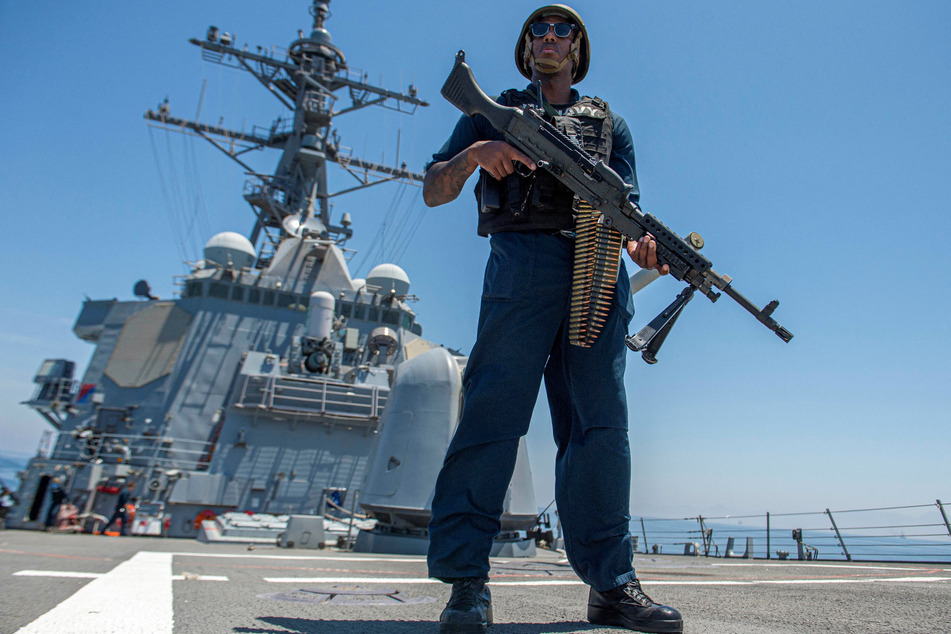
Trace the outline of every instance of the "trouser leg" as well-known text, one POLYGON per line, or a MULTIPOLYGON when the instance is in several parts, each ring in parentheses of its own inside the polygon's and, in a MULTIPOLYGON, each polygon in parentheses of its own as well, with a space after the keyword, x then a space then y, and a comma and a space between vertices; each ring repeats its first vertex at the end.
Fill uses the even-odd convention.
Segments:
POLYGON ((501 234, 493 237, 492 251, 487 269, 477 338, 464 377, 465 399, 461 419, 451 442, 435 488, 430 526, 429 575, 442 579, 488 576, 491 545, 500 530, 504 499, 515 465, 519 439, 527 432, 547 358, 563 315, 563 300, 555 301, 549 296, 554 288, 564 294, 564 285, 552 285, 549 274, 563 270, 546 262, 558 250, 565 251, 565 245, 551 236, 501 234))
POLYGON ((114 511, 112 515, 102 527, 100 532, 106 532, 106 530, 114 524, 117 520, 122 518, 122 514, 118 511, 114 511))
POLYGON ((623 378, 627 354, 624 341, 630 319, 630 293, 625 270, 622 266, 613 307, 598 339, 590 349, 568 344, 566 328, 556 342, 545 373, 546 389, 550 405, 555 441, 558 448, 556 458, 556 499, 569 561, 580 578, 599 591, 614 588, 634 578, 632 563, 633 551, 629 534, 631 465, 628 432, 628 414, 623 378))
POLYGON ((515 439, 488 443, 463 449, 448 456, 438 478, 433 501, 433 514, 429 528, 430 542, 428 560, 430 576, 447 581, 469 577, 488 578, 489 556, 494 538, 500 533, 503 500, 513 472, 519 440, 515 439), (477 466, 486 464, 491 464, 489 468, 477 466))

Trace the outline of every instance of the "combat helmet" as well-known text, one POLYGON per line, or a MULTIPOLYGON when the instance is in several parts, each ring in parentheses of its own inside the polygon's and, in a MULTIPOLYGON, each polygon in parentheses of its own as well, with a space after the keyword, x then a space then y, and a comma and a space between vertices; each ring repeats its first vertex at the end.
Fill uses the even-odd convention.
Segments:
POLYGON ((524 23, 517 41, 515 51, 515 57, 516 65, 521 74, 530 80, 532 75, 531 42, 532 38, 529 32, 530 25, 541 18, 549 16, 558 16, 563 17, 578 27, 578 32, 573 41, 569 54, 574 66, 572 80, 573 85, 583 80, 588 70, 590 57, 590 45, 585 25, 579 14, 569 6, 562 4, 553 4, 544 6, 534 11, 524 23))

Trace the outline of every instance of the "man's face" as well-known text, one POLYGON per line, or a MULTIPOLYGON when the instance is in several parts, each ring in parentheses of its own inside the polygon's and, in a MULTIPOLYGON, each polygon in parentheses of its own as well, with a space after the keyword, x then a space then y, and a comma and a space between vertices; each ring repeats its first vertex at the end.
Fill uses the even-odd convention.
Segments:
MULTIPOLYGON (((560 38, 555 35, 553 29, 550 28, 544 37, 533 37, 532 44, 532 49, 535 59, 549 59, 554 62, 559 63, 568 56, 575 32, 574 29, 570 35, 564 38, 560 38)), ((568 22, 567 18, 556 16, 549 16, 540 19, 538 22, 551 24, 568 22)))

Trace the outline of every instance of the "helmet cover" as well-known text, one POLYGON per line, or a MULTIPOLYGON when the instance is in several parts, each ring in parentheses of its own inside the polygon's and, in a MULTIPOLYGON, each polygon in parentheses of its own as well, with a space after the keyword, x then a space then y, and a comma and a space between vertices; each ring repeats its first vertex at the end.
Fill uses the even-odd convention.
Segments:
POLYGON ((537 68, 540 72, 548 74, 556 72, 561 69, 568 60, 573 62, 572 84, 579 83, 585 76, 588 69, 590 57, 590 45, 585 25, 579 14, 572 8, 562 4, 545 5, 533 12, 524 23, 516 44, 515 54, 516 66, 522 75, 531 81, 533 69, 537 68), (538 64, 534 59, 531 46, 533 38, 530 32, 530 26, 541 18, 550 16, 563 17, 577 27, 577 33, 571 45, 568 57, 561 63, 538 64))

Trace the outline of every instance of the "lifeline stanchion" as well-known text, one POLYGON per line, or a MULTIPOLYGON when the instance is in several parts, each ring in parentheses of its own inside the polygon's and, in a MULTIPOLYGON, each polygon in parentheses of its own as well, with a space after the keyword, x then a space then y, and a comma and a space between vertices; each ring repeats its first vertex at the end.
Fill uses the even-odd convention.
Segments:
POLYGON ((830 510, 828 508, 824 511, 828 516, 832 524, 834 530, 838 539, 840 545, 848 561, 851 561, 851 555, 850 555, 830 510))
POLYGON ((948 531, 949 535, 951 535, 951 523, 950 523, 943 507, 943 505, 940 499, 936 499, 936 503, 944 521, 945 526, 948 531))

